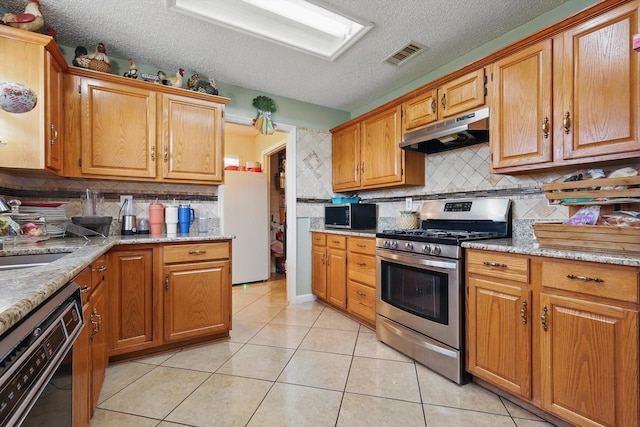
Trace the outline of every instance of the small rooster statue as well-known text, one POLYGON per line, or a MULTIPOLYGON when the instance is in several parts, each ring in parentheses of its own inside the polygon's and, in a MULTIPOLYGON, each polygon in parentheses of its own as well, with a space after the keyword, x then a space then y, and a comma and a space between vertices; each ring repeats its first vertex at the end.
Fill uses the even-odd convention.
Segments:
POLYGON ((38 0, 29 0, 25 8, 24 13, 18 14, 5 13, 0 20, 7 25, 27 31, 38 32, 44 25, 44 20, 40 8, 40 4, 38 0))
POLYGON ((99 43, 96 48, 95 52, 85 55, 82 50, 82 46, 77 47, 75 53, 75 57, 72 64, 85 68, 106 73, 111 73, 111 67, 109 59, 106 54, 106 49, 104 43, 99 43))
POLYGON ((131 78, 133 79, 137 79, 138 77, 138 70, 134 61, 130 58, 128 60, 130 67, 131 68, 122 75, 125 77, 131 78))
POLYGON ((198 92, 205 93, 213 95, 218 95, 217 87, 214 79, 210 78, 208 83, 200 78, 199 74, 193 74, 188 80, 187 85, 190 90, 198 92))
POLYGON ((176 87, 181 88, 183 83, 183 79, 184 71, 182 68, 179 68, 177 73, 174 77, 170 77, 161 71, 158 71, 159 83, 164 85, 176 87))

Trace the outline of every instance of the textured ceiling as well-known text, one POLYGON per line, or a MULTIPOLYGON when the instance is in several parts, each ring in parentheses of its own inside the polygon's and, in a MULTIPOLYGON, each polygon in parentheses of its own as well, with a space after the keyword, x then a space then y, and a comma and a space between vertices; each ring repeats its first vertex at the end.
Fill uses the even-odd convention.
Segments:
MULTIPOLYGON (((375 27, 343 55, 331 62, 238 32, 167 10, 164 0, 40 0, 47 27, 57 30, 59 44, 74 47, 82 44, 91 52, 100 41, 106 45, 108 55, 124 59, 131 57, 139 64, 149 65, 166 71, 184 68, 186 77, 196 72, 224 83, 337 109, 352 111, 393 91, 547 11, 561 4, 566 0, 322 0, 315 2, 353 17, 374 23, 375 27), (399 67, 383 63, 384 59, 411 41, 428 46, 428 50, 399 67)), ((27 0, 0 0, 12 12, 24 10, 27 0)))

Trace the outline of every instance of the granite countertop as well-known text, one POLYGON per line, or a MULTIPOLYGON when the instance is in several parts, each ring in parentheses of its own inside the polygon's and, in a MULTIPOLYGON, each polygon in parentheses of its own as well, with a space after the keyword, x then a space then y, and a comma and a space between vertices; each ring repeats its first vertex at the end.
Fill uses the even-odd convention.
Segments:
POLYGON ((584 251, 584 252, 562 249, 556 249, 541 247, 536 240, 506 239, 487 240, 471 241, 462 243, 463 248, 468 248, 497 251, 536 256, 540 256, 572 260, 596 262, 610 264, 640 267, 640 255, 624 255, 601 253, 584 251))
POLYGON ((160 236, 143 235, 103 237, 93 237, 88 240, 81 238, 74 238, 52 239, 35 244, 15 245, 9 245, 0 250, 0 256, 37 254, 46 253, 70 253, 46 265, 5 271, 0 276, 0 335, 17 323, 36 307, 47 299, 100 256, 116 245, 222 240, 232 239, 236 236, 213 235, 209 234, 183 235, 179 234, 170 236, 164 234, 160 236))

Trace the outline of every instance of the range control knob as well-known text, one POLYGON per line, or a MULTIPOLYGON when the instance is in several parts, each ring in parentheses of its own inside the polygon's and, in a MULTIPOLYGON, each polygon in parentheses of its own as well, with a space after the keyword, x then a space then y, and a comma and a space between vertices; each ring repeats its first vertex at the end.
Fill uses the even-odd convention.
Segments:
POLYGON ((428 244, 427 244, 422 247, 422 252, 428 254, 431 252, 431 246, 428 244))
POLYGON ((409 242, 405 244, 405 246, 406 250, 411 251, 413 251, 413 243, 409 242))
POLYGON ((388 240, 384 240, 383 243, 383 247, 385 248, 389 248, 390 246, 390 242, 388 240))
POLYGON ((439 255, 441 252, 441 248, 438 246, 434 246, 432 250, 432 253, 435 255, 439 255))
POLYGON ((398 242, 396 241, 392 241, 391 244, 391 248, 394 249, 398 249, 398 242))

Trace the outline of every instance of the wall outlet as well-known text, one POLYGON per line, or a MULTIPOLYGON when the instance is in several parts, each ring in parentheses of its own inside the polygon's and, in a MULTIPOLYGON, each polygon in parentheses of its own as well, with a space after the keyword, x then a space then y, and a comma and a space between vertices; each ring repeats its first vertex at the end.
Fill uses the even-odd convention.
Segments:
POLYGON ((120 207, 122 211, 122 214, 133 214, 133 196, 131 195, 120 195, 120 207), (126 201, 126 206, 125 204, 126 201))
POLYGON ((405 200, 405 210, 409 211, 413 210, 413 203, 412 198, 408 197, 405 200))

